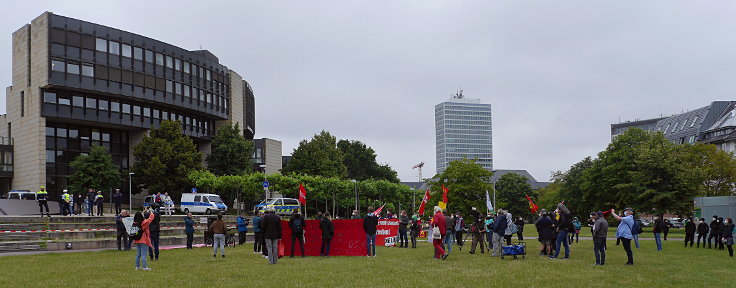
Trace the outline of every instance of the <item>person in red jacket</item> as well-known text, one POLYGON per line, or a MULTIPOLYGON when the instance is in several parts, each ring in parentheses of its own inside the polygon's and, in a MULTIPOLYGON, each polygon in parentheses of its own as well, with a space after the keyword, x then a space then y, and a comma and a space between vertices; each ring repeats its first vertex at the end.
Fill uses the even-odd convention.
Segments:
POLYGON ((439 232, 440 236, 432 235, 433 239, 433 244, 435 248, 435 258, 445 260, 448 255, 442 247, 443 241, 445 237, 446 229, 446 219, 442 212, 441 208, 435 205, 434 210, 435 213, 433 217, 432 223, 433 232, 435 227, 439 228, 439 232))
POLYGON ((148 249, 152 246, 150 237, 150 233, 149 224, 153 221, 155 217, 155 213, 149 213, 149 217, 145 220, 141 212, 137 212, 134 217, 134 222, 133 226, 137 226, 142 231, 142 235, 140 239, 133 241, 136 245, 136 270, 139 270, 141 259, 142 257, 142 262, 143 266, 142 270, 147 271, 153 270, 147 266, 147 259, 148 249))

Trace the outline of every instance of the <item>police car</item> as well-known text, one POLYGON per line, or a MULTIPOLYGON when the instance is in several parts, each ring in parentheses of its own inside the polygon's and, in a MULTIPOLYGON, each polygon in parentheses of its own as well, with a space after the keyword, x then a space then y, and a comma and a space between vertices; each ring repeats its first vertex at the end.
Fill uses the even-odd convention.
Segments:
POLYGON ((292 215, 294 209, 298 209, 300 207, 300 203, 297 199, 289 198, 269 198, 264 200, 259 204, 254 207, 254 213, 257 213, 269 208, 273 208, 278 215, 292 215))

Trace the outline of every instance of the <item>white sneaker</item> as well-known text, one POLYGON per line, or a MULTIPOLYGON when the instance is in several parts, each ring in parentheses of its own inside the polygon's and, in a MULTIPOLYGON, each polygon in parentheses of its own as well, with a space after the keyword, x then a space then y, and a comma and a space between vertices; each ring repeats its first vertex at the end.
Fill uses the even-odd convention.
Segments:
POLYGON ((135 271, 138 271, 139 269, 139 267, 135 267, 135 271))
POLYGON ((153 269, 146 267, 141 269, 144 271, 150 271, 153 269))

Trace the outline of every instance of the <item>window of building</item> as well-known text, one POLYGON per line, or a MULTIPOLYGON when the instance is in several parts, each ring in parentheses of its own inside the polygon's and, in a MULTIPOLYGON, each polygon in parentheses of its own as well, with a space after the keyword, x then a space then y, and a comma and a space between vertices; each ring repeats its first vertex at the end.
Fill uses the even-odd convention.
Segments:
POLYGON ((210 70, 206 70, 206 79, 207 81, 211 81, 211 72, 210 70))
POLYGON ((55 163, 56 155, 55 150, 46 150, 46 162, 49 163, 55 163))
POLYGON ((56 104, 57 102, 57 96, 55 93, 49 92, 44 92, 44 101, 45 103, 49 103, 56 104))
POLYGON ((98 102, 98 106, 99 110, 106 111, 108 110, 108 101, 104 100, 99 100, 98 102))
POLYGON ((670 130, 671 133, 675 131, 676 130, 679 123, 678 122, 674 122, 676 123, 673 125, 671 132, 670 130))
POLYGON ((99 141, 101 139, 100 134, 100 133, 99 129, 92 129, 92 137, 91 137, 93 141, 99 141))
POLYGON ((173 68, 173 59, 172 57, 167 55, 166 58, 166 67, 169 68, 173 68))
POLYGON ((86 49, 82 49, 81 52, 81 59, 85 61, 93 61, 94 59, 94 53, 92 50, 86 49))
POLYGON ((109 41, 109 45, 108 50, 109 48, 109 53, 116 55, 120 55, 120 43, 113 41, 109 41))
POLYGON ((182 93, 182 84, 180 83, 176 83, 175 86, 175 94, 177 95, 181 95, 182 93))
POLYGON ((133 58, 137 60, 143 60, 143 49, 138 47, 133 47, 133 58))
POLYGON ((181 71, 182 61, 179 59, 175 59, 174 62, 175 66, 175 70, 180 71, 181 71))
POLYGON ((183 95, 186 97, 190 97, 190 87, 188 85, 184 85, 183 88, 183 95))
POLYGON ((73 106, 78 107, 84 107, 84 98, 81 96, 73 96, 72 98, 72 102, 73 106))
POLYGON ((184 73, 185 73, 189 74, 190 72, 190 64, 189 62, 185 62, 183 63, 183 67, 184 73))
POLYGON ((166 80, 166 92, 171 93, 173 93, 173 82, 169 80, 166 80))
POLYGON ((694 144, 695 142, 695 136, 693 135, 694 136, 690 136, 689 139, 688 143, 690 144, 694 144))
POLYGON ((681 131, 685 128, 687 121, 688 120, 686 120, 682 122, 680 129, 681 131))
POLYGON ((94 77, 94 67, 89 65, 82 65, 82 76, 93 77, 94 77))
POLYGON ((67 73, 79 75, 77 74, 80 74, 80 65, 77 64, 67 63, 67 73))
POLYGON ((141 107, 136 105, 134 105, 133 107, 132 105, 133 111, 133 115, 140 116, 141 114, 141 107))
POLYGON ((159 53, 156 53, 155 64, 163 66, 164 64, 164 58, 163 54, 159 53))
POLYGON ((131 56, 132 58, 132 48, 131 46, 126 44, 122 44, 122 56, 130 58, 131 56))
POLYGON ((102 52, 107 52, 107 40, 99 38, 96 38, 96 50, 102 52))
POLYGON ((51 62, 51 70, 54 71, 61 72, 65 72, 65 64, 63 61, 53 60, 51 62))
POLYGON ((110 111, 113 112, 120 112, 120 106, 119 102, 111 101, 110 104, 110 111))
POLYGON ((97 107, 97 103, 96 99, 87 97, 89 98, 86 98, 86 108, 95 109, 97 107))
POLYGON ((169 120, 169 113, 167 111, 163 111, 161 112, 162 114, 161 119, 165 120, 169 120))
POLYGON ((152 118, 157 119, 159 119, 159 110, 157 109, 153 109, 152 112, 153 113, 152 118))
POLYGON ((144 117, 148 117, 152 116, 150 114, 150 108, 146 107, 144 107, 143 110, 143 115, 144 117))
POLYGON ((145 50, 145 62, 152 63, 154 63, 154 52, 150 50, 145 50))
POLYGON ((697 115, 693 120, 690 126, 690 127, 694 127, 695 124, 699 118, 697 115))
POLYGON ((71 100, 69 98, 63 97, 59 97, 58 100, 58 104, 61 105, 70 106, 71 104, 71 100))
POLYGON ((131 110, 130 105, 128 104, 122 104, 122 112, 126 114, 130 114, 131 110))

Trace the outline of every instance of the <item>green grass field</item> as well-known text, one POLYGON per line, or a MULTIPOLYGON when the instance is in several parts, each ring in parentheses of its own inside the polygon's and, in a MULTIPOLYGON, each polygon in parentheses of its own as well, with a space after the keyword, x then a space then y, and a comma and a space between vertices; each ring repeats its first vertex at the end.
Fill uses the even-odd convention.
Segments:
POLYGON ((377 257, 330 257, 282 258, 277 265, 268 265, 266 260, 252 253, 252 243, 227 250, 227 258, 212 259, 212 248, 179 249, 162 251, 160 260, 149 264, 153 271, 134 271, 135 252, 122 252, 114 251, 67 253, 0 257, 0 287, 219 287, 228 286, 273 287, 385 287, 393 286, 412 287, 485 287, 489 286, 528 287, 702 287, 734 287, 733 273, 734 259, 729 257, 726 251, 690 248, 684 248, 682 242, 666 241, 663 252, 656 252, 654 241, 642 241, 641 249, 635 249, 635 266, 624 266, 625 254, 621 246, 615 246, 615 241, 608 241, 609 250, 606 266, 592 266, 594 259, 591 241, 587 240, 573 245, 570 260, 552 260, 538 256, 538 241, 530 240, 526 260, 492 258, 487 254, 469 255, 469 242, 461 252, 456 248, 445 262, 432 259, 433 248, 423 240, 417 249, 378 247, 377 257))

